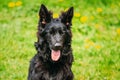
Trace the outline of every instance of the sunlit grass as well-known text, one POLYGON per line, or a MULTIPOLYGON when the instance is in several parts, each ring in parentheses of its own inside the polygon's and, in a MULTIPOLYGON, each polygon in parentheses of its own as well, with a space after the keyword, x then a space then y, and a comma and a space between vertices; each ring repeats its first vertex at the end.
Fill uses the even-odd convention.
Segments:
POLYGON ((114 1, 110 0, 104 0, 93 1, 87 0, 81 1, 83 0, 72 1, 74 0, 67 1, 63 0, 49 1, 42 0, 44 1, 36 0, 32 1, 26 0, 12 0, 14 1, 7 0, 3 0, 1 5, 0 6, 0 60, 0 80, 26 80, 27 78, 28 68, 30 59, 33 57, 36 52, 34 47, 34 43, 36 40, 36 34, 39 16, 38 18, 38 11, 41 3, 44 3, 49 9, 53 10, 55 19, 59 15, 60 11, 64 11, 68 9, 69 7, 74 6, 75 11, 74 14, 72 30, 73 34, 72 43, 73 52, 74 56, 74 62, 72 68, 75 78, 75 80, 119 80, 120 78, 120 23, 119 21, 120 19, 119 13, 120 1, 118 0, 114 1))

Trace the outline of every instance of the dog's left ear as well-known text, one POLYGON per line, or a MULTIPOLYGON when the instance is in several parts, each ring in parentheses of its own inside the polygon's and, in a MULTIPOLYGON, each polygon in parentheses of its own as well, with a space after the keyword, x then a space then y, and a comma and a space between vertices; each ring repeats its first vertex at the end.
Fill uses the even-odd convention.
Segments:
POLYGON ((61 22, 62 22, 69 28, 72 24, 73 12, 74 8, 73 10, 73 7, 69 8, 65 13, 64 11, 60 17, 61 18, 61 22))

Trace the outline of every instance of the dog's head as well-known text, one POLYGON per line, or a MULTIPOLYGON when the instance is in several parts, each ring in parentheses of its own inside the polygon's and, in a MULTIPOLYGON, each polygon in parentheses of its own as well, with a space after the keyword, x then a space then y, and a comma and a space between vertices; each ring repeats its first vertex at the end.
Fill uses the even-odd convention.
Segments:
POLYGON ((69 8, 68 11, 62 13, 59 18, 54 18, 53 19, 52 14, 42 3, 39 13, 40 19, 38 29, 39 30, 38 33, 38 38, 41 38, 37 40, 39 40, 39 42, 41 42, 40 39, 41 40, 46 43, 47 43, 47 47, 49 47, 51 54, 50 52, 51 58, 51 60, 54 61, 58 61, 60 58, 62 54, 62 52, 66 44, 68 47, 68 43, 69 45, 71 41, 71 33, 70 26, 72 25, 71 21, 72 23, 73 11, 73 7, 69 8))

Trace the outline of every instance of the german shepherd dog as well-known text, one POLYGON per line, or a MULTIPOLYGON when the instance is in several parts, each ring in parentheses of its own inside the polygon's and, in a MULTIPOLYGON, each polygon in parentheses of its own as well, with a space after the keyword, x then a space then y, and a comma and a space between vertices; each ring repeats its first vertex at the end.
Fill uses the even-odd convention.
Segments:
POLYGON ((36 43, 35 41, 35 47, 37 51, 37 53, 32 59, 30 62, 30 64, 28 76, 28 80, 73 80, 74 77, 71 69, 73 60, 73 56, 71 46, 71 40, 72 36, 71 29, 73 13, 73 7, 69 8, 66 12, 62 12, 59 18, 53 18, 52 13, 51 11, 47 11, 49 10, 42 4, 40 8, 39 15, 40 17, 38 26, 37 39, 38 39, 36 43))

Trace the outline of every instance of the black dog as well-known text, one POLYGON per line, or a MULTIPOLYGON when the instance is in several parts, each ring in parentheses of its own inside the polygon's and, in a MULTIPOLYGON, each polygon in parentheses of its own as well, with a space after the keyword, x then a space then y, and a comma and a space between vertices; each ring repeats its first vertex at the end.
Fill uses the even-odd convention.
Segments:
POLYGON ((39 41, 35 42, 35 48, 36 46, 37 53, 32 59, 30 63, 29 73, 28 78, 28 80, 73 80, 73 74, 71 70, 71 68, 73 60, 73 56, 71 48, 71 36, 72 38, 71 29, 70 31, 71 27, 70 26, 72 25, 73 9, 73 7, 69 8, 68 11, 64 12, 62 12, 61 16, 58 18, 53 18, 52 16, 52 12, 48 11, 46 7, 42 4, 39 13, 40 18, 39 22, 37 36, 38 40, 39 41))

